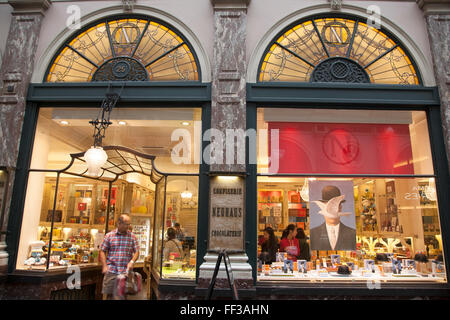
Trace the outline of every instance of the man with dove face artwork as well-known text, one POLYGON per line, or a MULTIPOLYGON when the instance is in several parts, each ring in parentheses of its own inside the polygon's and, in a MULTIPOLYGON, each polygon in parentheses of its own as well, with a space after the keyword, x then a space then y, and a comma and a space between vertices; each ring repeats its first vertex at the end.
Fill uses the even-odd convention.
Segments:
POLYGON ((337 182, 345 192, 342 193, 338 186, 329 184, 331 182, 319 181, 313 181, 310 186, 310 217, 311 221, 310 226, 310 241, 312 250, 356 250, 356 230, 350 226, 345 224, 341 220, 342 217, 346 217, 355 226, 354 218, 353 191, 353 184, 347 181, 337 182), (322 185, 322 199, 315 200, 313 189, 322 185), (316 227, 318 219, 324 220, 324 222, 316 227), (349 201, 348 205, 343 210, 343 203, 349 201))

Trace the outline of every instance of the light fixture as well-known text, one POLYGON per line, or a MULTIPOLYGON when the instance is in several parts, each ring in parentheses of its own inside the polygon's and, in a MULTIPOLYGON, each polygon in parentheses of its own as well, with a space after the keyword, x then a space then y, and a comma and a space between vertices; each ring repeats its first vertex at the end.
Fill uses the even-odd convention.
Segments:
POLYGON ((108 158, 106 153, 102 147, 98 147, 92 146, 87 152, 86 150, 84 157, 88 167, 87 175, 95 177, 98 177, 100 174, 102 166, 105 164, 108 158))
POLYGON ((122 126, 124 126, 128 123, 125 121, 119 121, 118 124, 122 126))
POLYGON ((238 179, 238 177, 236 176, 218 176, 218 179, 225 181, 233 181, 238 179))
POLYGON ((183 126, 189 126, 190 123, 186 121, 185 121, 181 123, 183 126))
MULTIPOLYGON (((106 153, 102 147, 102 141, 105 136, 106 129, 113 123, 110 120, 110 115, 112 110, 120 98, 120 94, 114 93, 109 93, 110 86, 109 84, 108 90, 102 102, 101 109, 96 120, 88 122, 94 126, 94 145, 87 151, 85 153, 84 157, 88 168, 87 175, 95 177, 98 177, 100 174, 102 166, 107 162, 108 157, 106 153)), ((121 92, 124 86, 123 84, 121 92)))
POLYGON ((191 199, 192 197, 192 193, 187 190, 181 193, 181 197, 184 199, 191 199))
POLYGON ((61 120, 60 123, 62 125, 69 125, 69 122, 65 120, 61 120))
POLYGON ((186 183, 186 189, 185 191, 181 193, 181 198, 184 199, 191 199, 192 197, 192 193, 188 191, 187 180, 186 183))

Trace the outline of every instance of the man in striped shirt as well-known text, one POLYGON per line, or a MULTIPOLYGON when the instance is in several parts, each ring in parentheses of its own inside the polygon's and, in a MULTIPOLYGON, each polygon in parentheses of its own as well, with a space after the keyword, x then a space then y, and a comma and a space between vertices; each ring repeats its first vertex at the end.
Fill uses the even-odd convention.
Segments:
POLYGON ((99 257, 102 264, 102 271, 104 275, 102 294, 107 295, 107 299, 116 299, 115 294, 115 285, 116 279, 119 274, 127 273, 128 271, 133 269, 133 266, 139 255, 139 246, 136 238, 129 229, 131 221, 130 215, 122 214, 118 219, 118 225, 116 229, 106 234, 100 249, 99 257))

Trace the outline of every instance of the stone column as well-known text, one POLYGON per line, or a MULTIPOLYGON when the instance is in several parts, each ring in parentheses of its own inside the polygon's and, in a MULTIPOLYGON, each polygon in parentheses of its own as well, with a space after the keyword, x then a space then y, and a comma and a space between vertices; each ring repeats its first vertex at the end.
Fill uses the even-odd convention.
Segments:
POLYGON ((434 72, 441 99, 441 114, 445 144, 449 167, 450 169, 450 4, 449 0, 416 0, 420 8, 423 10, 427 26, 433 62, 434 72))
POLYGON ((6 250, 4 233, 7 229, 7 225, 13 185, 25 110, 27 89, 30 81, 34 66, 34 59, 39 37, 44 12, 51 6, 51 0, 9 0, 8 2, 13 8, 9 32, 1 69, 0 94, 0 166, 6 167, 9 173, 9 181, 8 192, 5 201, 5 220, 0 222, 2 233, 0 240, 0 274, 6 272, 8 257, 6 250))
MULTIPOLYGON (((250 0, 211 0, 214 10, 215 33, 214 42, 214 56, 212 76, 212 91, 211 118, 212 136, 211 140, 218 143, 214 148, 217 152, 212 156, 210 170, 217 174, 245 174, 246 170, 245 159, 245 138, 244 134, 246 130, 246 26, 247 10, 250 0), (240 146, 238 141, 244 142, 240 146)), ((246 253, 229 255, 235 280, 238 288, 249 289, 253 287, 252 271, 246 253)), ((207 288, 210 281, 217 261, 217 254, 207 253, 204 257, 205 261, 200 267, 198 288, 207 288)), ((223 264, 217 278, 216 287, 224 287, 228 286, 227 279, 223 264)))

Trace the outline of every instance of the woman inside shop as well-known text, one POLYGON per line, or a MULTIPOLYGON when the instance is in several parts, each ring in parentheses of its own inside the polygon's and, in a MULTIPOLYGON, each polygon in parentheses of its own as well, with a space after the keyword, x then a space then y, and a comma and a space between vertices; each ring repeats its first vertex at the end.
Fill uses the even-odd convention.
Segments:
POLYGON ((269 264, 276 261, 276 254, 279 248, 279 245, 278 240, 274 233, 274 231, 271 227, 267 227, 264 231, 264 240, 261 245, 261 253, 260 258, 262 262, 262 263, 269 264))
POLYGON ((167 229, 167 240, 164 246, 164 251, 163 253, 164 261, 169 261, 170 254, 174 254, 174 258, 184 259, 184 253, 183 251, 181 242, 176 238, 176 233, 175 229, 171 227, 167 229))
POLYGON ((303 260, 310 261, 310 249, 305 232, 302 228, 297 228, 297 233, 296 238, 298 239, 299 245, 299 249, 300 251, 298 257, 299 260, 303 260))
POLYGON ((280 243, 280 252, 286 252, 287 254, 287 259, 290 260, 296 261, 297 257, 300 253, 299 242, 297 238, 296 239, 297 232, 296 228, 294 224, 289 224, 286 229, 287 233, 287 237, 281 240, 280 243))

